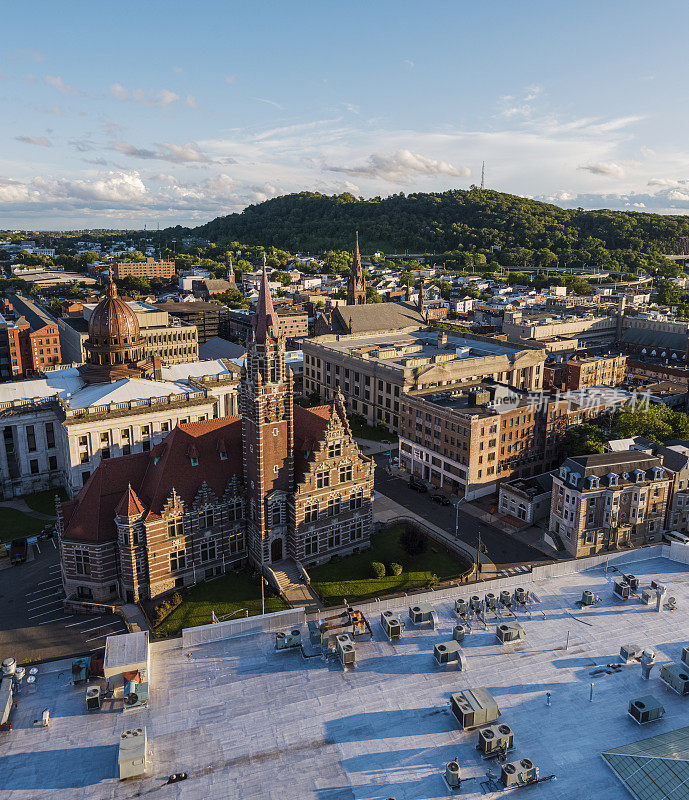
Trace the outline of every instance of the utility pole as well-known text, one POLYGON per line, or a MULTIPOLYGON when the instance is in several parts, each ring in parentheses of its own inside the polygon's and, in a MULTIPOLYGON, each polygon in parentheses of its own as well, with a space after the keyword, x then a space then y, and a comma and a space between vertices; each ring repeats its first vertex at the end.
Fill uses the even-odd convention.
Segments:
POLYGON ((479 573, 481 572, 480 557, 481 549, 482 545, 481 542, 481 531, 479 527, 478 534, 478 538, 476 558, 476 564, 477 572, 479 573))

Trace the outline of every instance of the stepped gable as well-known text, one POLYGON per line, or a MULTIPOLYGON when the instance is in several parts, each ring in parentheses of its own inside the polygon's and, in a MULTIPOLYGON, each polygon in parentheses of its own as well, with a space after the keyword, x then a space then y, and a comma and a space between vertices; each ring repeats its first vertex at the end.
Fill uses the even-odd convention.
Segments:
POLYGON ((306 472, 311 455, 323 439, 325 431, 331 418, 333 405, 324 405, 307 409, 295 404, 294 409, 294 450, 295 472, 295 484, 300 483, 306 472))
POLYGON ((177 426, 162 442, 151 450, 147 468, 139 487, 138 492, 148 510, 146 520, 159 515, 167 503, 174 489, 178 496, 187 504, 191 504, 203 482, 219 498, 223 497, 227 483, 234 477, 242 475, 242 425, 240 416, 233 416, 177 426), (224 443, 226 459, 221 459, 219 443, 224 443))
POLYGON ((117 511, 126 495, 130 484, 138 485, 145 473, 150 453, 138 453, 111 459, 103 460, 76 497, 71 502, 62 504, 64 526, 64 538, 68 540, 77 540, 92 543, 101 543, 116 540, 117 533, 114 521, 117 511))

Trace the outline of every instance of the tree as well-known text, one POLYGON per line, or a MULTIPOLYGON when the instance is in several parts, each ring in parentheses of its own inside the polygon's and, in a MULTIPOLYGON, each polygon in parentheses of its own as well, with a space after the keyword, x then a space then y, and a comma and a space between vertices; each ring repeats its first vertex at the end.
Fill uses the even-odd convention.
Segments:
POLYGON ((653 404, 646 407, 641 402, 634 405, 628 404, 617 412, 614 423, 614 434, 620 438, 628 438, 639 436, 661 443, 675 436, 675 430, 682 430, 686 423, 686 415, 673 413, 666 405, 653 404))
POLYGON ((271 280, 279 282, 284 286, 288 286, 292 284, 292 279, 289 273, 282 271, 275 270, 271 275, 271 280))
POLYGON ((563 448, 567 456, 570 457, 603 452, 604 439, 601 431, 597 426, 589 424, 582 424, 569 427, 565 433, 563 440, 563 448))
POLYGON ((384 301, 380 295, 376 290, 369 286, 366 286, 366 302, 371 304, 376 303, 381 303, 384 301))
POLYGON ((353 257, 350 253, 344 250, 328 250, 323 255, 323 259, 326 270, 329 274, 345 275, 350 271, 353 257))

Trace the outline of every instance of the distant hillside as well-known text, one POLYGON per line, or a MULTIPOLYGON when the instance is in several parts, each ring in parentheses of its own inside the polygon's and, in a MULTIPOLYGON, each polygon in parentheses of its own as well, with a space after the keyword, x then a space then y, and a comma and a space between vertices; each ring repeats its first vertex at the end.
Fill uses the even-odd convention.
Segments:
POLYGON ((214 241, 253 242, 288 250, 318 252, 333 248, 351 249, 354 232, 358 228, 363 252, 369 254, 377 250, 388 252, 439 253, 456 250, 489 252, 493 244, 504 248, 525 248, 533 254, 510 253, 508 258, 540 260, 535 255, 540 250, 542 263, 552 263, 554 253, 561 265, 578 261, 591 264, 622 263, 632 266, 646 266, 623 253, 659 253, 672 251, 678 239, 689 236, 689 218, 635 212, 566 210, 556 206, 494 191, 474 189, 436 193, 398 194, 386 198, 358 199, 350 194, 331 196, 305 192, 283 196, 247 207, 243 212, 217 218, 193 231, 214 241))

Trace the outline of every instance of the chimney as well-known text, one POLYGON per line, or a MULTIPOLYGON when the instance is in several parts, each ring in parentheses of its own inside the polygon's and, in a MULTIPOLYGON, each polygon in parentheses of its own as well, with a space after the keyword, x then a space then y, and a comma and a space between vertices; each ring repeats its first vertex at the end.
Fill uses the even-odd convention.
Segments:
POLYGON ((438 349, 443 349, 446 347, 448 339, 446 331, 439 331, 437 339, 437 343, 438 349))
POLYGON ((153 379, 158 381, 162 380, 162 360, 159 354, 154 354, 152 359, 153 363, 153 379))

